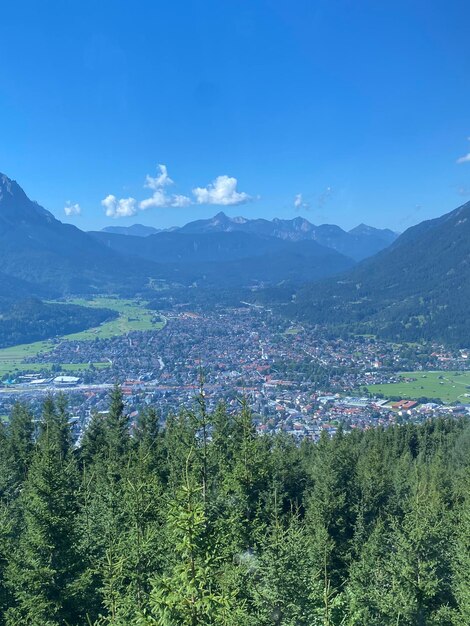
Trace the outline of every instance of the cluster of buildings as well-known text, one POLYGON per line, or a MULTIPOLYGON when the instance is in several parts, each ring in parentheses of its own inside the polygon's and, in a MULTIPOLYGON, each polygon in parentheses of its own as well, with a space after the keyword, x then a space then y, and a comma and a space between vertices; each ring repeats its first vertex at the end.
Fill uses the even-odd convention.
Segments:
POLYGON ((202 313, 175 311, 166 315, 168 323, 163 330, 134 332, 127 335, 89 341, 60 341, 49 350, 29 359, 40 372, 25 371, 12 380, 5 380, 0 392, 0 414, 6 414, 17 398, 28 400, 38 407, 46 394, 64 392, 69 396, 69 405, 79 428, 84 426, 92 413, 106 410, 110 387, 117 381, 122 385, 129 414, 134 417, 142 406, 155 405, 164 421, 166 414, 194 406, 194 398, 202 384, 209 409, 224 401, 231 410, 238 410, 240 397, 245 397, 252 409, 257 432, 262 433, 285 431, 296 437, 318 438, 323 430, 332 435, 340 425, 347 429, 387 425, 405 419, 420 420, 432 415, 452 412, 453 408, 419 404, 408 401, 393 404, 384 399, 370 398, 366 387, 371 384, 399 381, 398 372, 431 369, 468 369, 468 354, 464 351, 451 351, 435 346, 401 346, 366 337, 346 339, 328 337, 319 329, 293 325, 263 308, 242 307, 202 313), (84 368, 75 377, 61 373, 53 377, 45 374, 62 362, 84 368))

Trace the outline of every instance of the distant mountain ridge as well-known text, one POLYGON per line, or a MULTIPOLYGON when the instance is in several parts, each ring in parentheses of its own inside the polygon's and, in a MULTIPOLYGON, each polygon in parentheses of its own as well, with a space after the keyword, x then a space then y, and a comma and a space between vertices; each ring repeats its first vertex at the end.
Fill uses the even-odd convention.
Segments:
MULTIPOLYGON (((212 218, 193 221, 183 226, 169 229, 173 232, 189 234, 199 234, 221 232, 242 232, 267 237, 272 237, 289 241, 311 240, 336 251, 357 261, 377 253, 395 241, 398 235, 389 229, 378 229, 362 224, 347 232, 338 226, 325 224, 316 226, 303 217, 296 217, 292 219, 284 219, 276 218, 269 220, 261 218, 249 219, 242 217, 229 217, 224 212, 220 212, 212 218)), ((129 227, 105 227, 104 232, 120 234, 131 234, 141 236, 147 236, 154 233, 150 232, 151 227, 143 227, 137 224, 129 227)))
MULTIPOLYGON (((223 285, 248 286, 292 281, 296 284, 324 277, 346 269, 354 264, 352 260, 313 241, 285 241, 277 238, 241 232, 218 232, 189 234, 178 231, 152 234, 142 237, 104 232, 87 234, 71 224, 64 224, 37 203, 30 200, 18 184, 0 173, 0 253, 1 271, 4 278, 0 287, 0 298, 15 300, 19 295, 43 297, 110 292, 133 294, 148 292, 153 279, 166 280, 169 284, 219 286, 223 285)), ((137 233, 148 232, 145 227, 137 226, 137 233)))
POLYGON ((133 236, 144 237, 161 232, 162 232, 162 229, 158 229, 150 226, 146 226, 141 224, 134 224, 130 226, 109 226, 102 229, 102 232, 125 235, 129 235, 133 236))
MULTIPOLYGON (((352 258, 339 251, 341 246, 364 253, 367 241, 377 242, 377 230, 362 224, 348 233, 334 225, 314 226, 301 217, 290 220, 249 220, 245 218, 229 218, 221 212, 210 220, 198 220, 181 228, 140 237, 107 232, 87 233, 69 224, 63 224, 48 211, 29 199, 16 182, 0 173, 0 310, 4 316, 15 302, 32 296, 43 298, 70 294, 123 293, 130 295, 150 295, 154 278, 182 287, 236 288, 265 287, 282 287, 283 309, 296 317, 327 325, 334 332, 374 333, 393 340, 408 341, 438 339, 468 347, 470 332, 470 202, 439 218, 423 222, 409 229, 375 255, 356 264, 352 258)), ((396 236, 390 231, 378 231, 386 240, 396 236)), ((31 329, 30 336, 39 336, 39 326, 31 329)))
POLYGON ((357 261, 361 260, 378 252, 392 243, 399 235, 388 229, 382 230, 362 225, 348 232, 335 225, 324 224, 317 226, 300 216, 292 219, 285 219, 275 218, 271 220, 260 218, 251 220, 242 217, 231 218, 220 212, 211 219, 192 222, 180 228, 178 232, 207 232, 222 231, 226 232, 235 231, 240 231, 294 241, 307 240, 313 240, 322 245, 332 249, 357 261))
POLYGON ((353 266, 353 260, 312 240, 290 241, 238 231, 220 232, 188 233, 179 230, 171 232, 162 232, 142 238, 99 231, 89 233, 108 248, 124 255, 139 257, 145 260, 174 267, 175 271, 191 272, 198 283, 240 286, 256 283, 276 283, 287 280, 298 284, 337 273, 353 266))

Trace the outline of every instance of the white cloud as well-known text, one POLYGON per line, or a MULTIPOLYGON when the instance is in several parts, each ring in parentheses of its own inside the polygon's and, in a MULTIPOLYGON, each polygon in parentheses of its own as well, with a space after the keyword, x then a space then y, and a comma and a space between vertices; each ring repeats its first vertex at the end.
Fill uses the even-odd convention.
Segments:
POLYGON ((162 164, 157 164, 157 177, 152 177, 147 174, 146 179, 145 187, 155 190, 174 184, 174 181, 169 177, 166 165, 162 164))
POLYGON ((66 201, 64 208, 64 212, 67 217, 73 216, 82 214, 81 213, 81 206, 77 203, 73 203, 70 201, 66 201))
POLYGON ((210 184, 206 187, 197 187, 192 190, 195 199, 183 194, 168 194, 166 188, 174 183, 168 173, 166 165, 158 163, 157 170, 157 176, 153 177, 149 175, 146 176, 144 187, 153 190, 152 195, 139 202, 132 197, 119 199, 113 195, 108 195, 101 203, 104 208, 108 217, 116 218, 134 216, 137 212, 155 208, 180 208, 187 207, 193 204, 232 205, 242 204, 254 198, 246 193, 237 191, 237 179, 229 176, 219 176, 210 184))
MULTIPOLYGON (((470 153, 467 153, 467 154, 457 159, 457 164, 461 164, 465 163, 470 162, 470 153)), ((470 137, 468 137, 467 138, 470 142, 470 137)))
POLYGON ((134 216, 137 212, 137 202, 133 197, 117 199, 116 196, 109 194, 101 203, 106 211, 106 216, 116 218, 134 216))
POLYGON ((297 209, 308 209, 310 205, 306 202, 303 200, 303 196, 302 193, 299 193, 295 195, 294 200, 294 207, 297 209))
POLYGON ((142 210, 146 210, 150 208, 158 208, 173 207, 177 208, 189 206, 192 202, 190 198, 186 196, 177 194, 169 196, 162 190, 156 190, 150 198, 145 199, 139 203, 139 208, 142 210))
POLYGON ((151 208, 180 207, 189 206, 192 202, 189 197, 179 194, 167 195, 164 188, 175 183, 169 176, 166 165, 162 164, 157 164, 158 173, 156 177, 146 176, 146 180, 145 187, 155 190, 151 197, 143 200, 139 204, 139 209, 144 210, 151 208))
POLYGON ((192 200, 188 197, 183 195, 177 194, 172 196, 171 201, 171 206, 174 207, 184 207, 188 206, 192 204, 192 200))
POLYGON ((163 190, 156 190, 151 197, 144 200, 139 203, 139 208, 142 210, 146 210, 152 208, 164 207, 168 205, 168 198, 163 190))
POLYGON ((252 197, 246 193, 237 191, 237 178, 222 175, 217 177, 211 184, 204 188, 198 187, 192 190, 198 204, 207 204, 228 206, 241 204, 252 200, 252 197))

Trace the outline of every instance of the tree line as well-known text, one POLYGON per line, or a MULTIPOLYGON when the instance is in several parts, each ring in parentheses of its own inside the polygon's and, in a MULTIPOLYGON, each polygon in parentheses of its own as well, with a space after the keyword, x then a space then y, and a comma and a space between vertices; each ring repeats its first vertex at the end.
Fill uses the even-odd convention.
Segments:
POLYGON ((470 420, 440 420, 344 434, 341 430, 331 439, 324 434, 318 443, 304 441, 300 446, 284 435, 256 436, 248 407, 242 402, 237 414, 229 413, 223 405, 208 413, 202 392, 196 397, 194 409, 169 417, 163 429, 156 409, 144 409, 130 425, 120 388, 113 389, 107 414, 94 414, 80 442, 73 443, 65 398, 45 399, 41 419, 37 422, 26 405, 18 404, 0 432, 0 626, 54 626, 342 626, 469 626, 470 614, 470 420))
POLYGON ((33 297, 12 303, 0 302, 0 348, 48 339, 61 335, 75 333, 93 327, 98 326, 102 323, 116 318, 118 314, 113 310, 102 308, 86 307, 77 305, 60 303, 46 303, 33 297))

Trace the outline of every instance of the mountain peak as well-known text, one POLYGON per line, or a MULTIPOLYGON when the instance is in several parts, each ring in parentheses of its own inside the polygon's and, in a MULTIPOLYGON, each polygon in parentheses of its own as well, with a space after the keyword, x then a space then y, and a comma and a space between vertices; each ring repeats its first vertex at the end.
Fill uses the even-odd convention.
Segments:
POLYGON ((0 172, 0 202, 7 196, 23 195, 25 196, 24 192, 17 182, 11 179, 6 175, 0 172))
POLYGON ((0 173, 0 217, 5 221, 12 222, 29 220, 34 221, 46 218, 50 221, 55 219, 51 213, 35 202, 31 201, 17 182, 4 174, 0 173))
POLYGON ((245 224, 248 220, 241 216, 232 217, 228 216, 222 211, 218 212, 210 221, 212 225, 235 224, 245 224))
POLYGON ((382 231, 362 225, 349 234, 337 225, 325 224, 317 226, 302 216, 297 216, 291 219, 276 218, 269 220, 263 218, 249 219, 242 217, 229 217, 222 210, 212 218, 199 220, 189 223, 177 230, 183 233, 199 233, 240 231, 264 237, 273 237, 289 241, 314 240, 320 244, 352 258, 357 261, 376 253, 393 242, 397 235, 389 231, 382 231))
POLYGON ((362 223, 348 231, 349 234, 363 236, 382 236, 388 239, 396 239, 399 234, 387 228, 381 229, 370 226, 364 223, 362 223))
POLYGON ((360 224, 353 228, 348 231, 351 234, 367 234, 374 233, 378 231, 379 230, 366 224, 362 222, 360 224))

